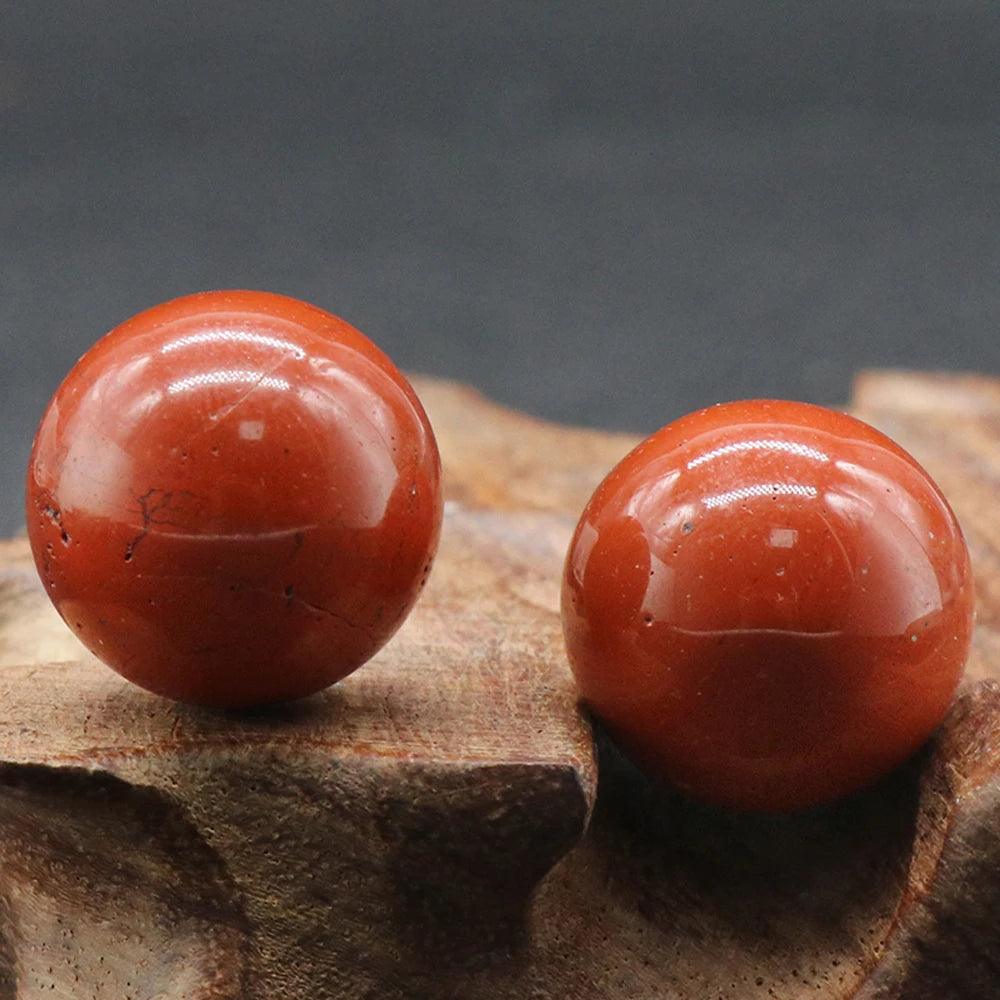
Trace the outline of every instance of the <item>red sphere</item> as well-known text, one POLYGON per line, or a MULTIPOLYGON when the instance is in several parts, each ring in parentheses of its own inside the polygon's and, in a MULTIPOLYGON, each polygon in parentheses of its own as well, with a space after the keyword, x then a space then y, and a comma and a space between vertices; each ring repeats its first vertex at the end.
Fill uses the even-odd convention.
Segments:
POLYGON ((433 432, 411 385, 373 343, 335 315, 291 298, 261 292, 229 291, 190 295, 142 312, 107 334, 79 361, 56 392, 38 429, 27 477, 28 530, 37 567, 56 609, 83 642, 118 673, 152 691, 183 701, 226 707, 247 706, 306 696, 344 677, 370 658, 402 624, 426 579, 437 546, 441 519, 440 464, 433 432))
POLYGON ((866 786, 909 756, 942 720, 959 680, 971 639, 974 600, 968 553, 955 517, 934 483, 912 457, 887 437, 854 418, 815 406, 774 400, 723 404, 683 417, 645 440, 610 473, 584 510, 568 553, 563 586, 563 624, 569 657, 584 699, 627 753, 651 773, 704 800, 739 808, 782 811, 822 803, 866 786))

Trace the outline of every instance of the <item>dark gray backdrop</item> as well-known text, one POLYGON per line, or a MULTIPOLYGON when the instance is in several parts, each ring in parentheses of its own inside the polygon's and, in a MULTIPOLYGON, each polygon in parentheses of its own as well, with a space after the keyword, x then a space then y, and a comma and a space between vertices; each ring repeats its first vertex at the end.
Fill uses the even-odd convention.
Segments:
POLYGON ((724 398, 773 394, 834 403, 847 397, 852 370, 873 364, 996 370, 1000 367, 1000 111, 1000 4, 959 0, 663 3, 264 3, 96 2, 2 4, 0 43, 0 533, 20 523, 21 469, 43 404, 76 357, 105 330, 145 306, 188 291, 223 286, 262 287, 304 297, 340 313, 373 337, 403 366, 469 380, 499 399, 552 418, 648 430, 685 410, 724 398))

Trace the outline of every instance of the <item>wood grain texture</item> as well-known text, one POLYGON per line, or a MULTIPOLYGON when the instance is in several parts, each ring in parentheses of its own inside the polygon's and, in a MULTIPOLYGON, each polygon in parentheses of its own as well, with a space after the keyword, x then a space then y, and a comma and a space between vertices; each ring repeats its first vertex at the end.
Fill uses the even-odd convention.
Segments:
POLYGON ((84 651, 42 594, 23 539, 0 543, 0 981, 0 997, 216 998, 531 998, 535 1000, 890 998, 1000 997, 1000 940, 992 927, 1000 907, 1000 565, 1000 532, 994 512, 1000 492, 1000 385, 989 380, 876 373, 860 379, 856 409, 912 449, 949 493, 970 540, 981 599, 975 651, 961 698, 930 747, 881 785, 836 806, 790 817, 734 815, 690 803, 640 776, 579 713, 562 653, 557 610, 560 565, 574 520, 598 480, 631 446, 631 438, 557 427, 504 410, 460 386, 417 380, 442 445, 448 501, 441 552, 425 596, 398 636, 373 662, 325 694, 272 710, 234 715, 179 706, 132 688, 84 651))

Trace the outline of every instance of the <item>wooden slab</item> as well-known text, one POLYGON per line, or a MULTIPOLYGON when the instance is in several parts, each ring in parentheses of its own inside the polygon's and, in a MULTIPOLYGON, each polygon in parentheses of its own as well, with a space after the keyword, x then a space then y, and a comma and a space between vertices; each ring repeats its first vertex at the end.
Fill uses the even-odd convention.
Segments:
POLYGON ((565 1000, 986 997, 1000 996, 1000 780, 1000 525, 995 515, 1000 489, 1000 385, 989 380, 878 373, 861 378, 855 408, 913 450, 949 493, 970 539, 981 597, 975 653, 961 698, 931 747, 880 786, 836 806, 793 817, 740 816, 690 804, 632 770, 578 712, 561 645, 557 609, 560 566, 575 517, 597 482, 634 442, 627 437, 557 427, 499 408, 460 386, 417 380, 442 445, 448 500, 441 552, 425 596, 394 642, 366 667, 326 693, 293 705, 239 716, 177 706, 131 687, 88 655, 52 611, 37 582, 23 539, 0 545, 0 997, 226 998, 439 998, 565 1000))

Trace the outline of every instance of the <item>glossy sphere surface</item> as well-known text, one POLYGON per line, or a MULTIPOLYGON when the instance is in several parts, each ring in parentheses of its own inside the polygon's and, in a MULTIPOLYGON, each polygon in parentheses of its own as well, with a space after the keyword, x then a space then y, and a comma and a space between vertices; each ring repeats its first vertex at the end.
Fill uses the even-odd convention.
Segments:
POLYGON ((563 622, 569 657, 583 697, 627 753, 653 774, 704 800, 734 807, 782 811, 824 802, 869 784, 911 754, 942 720, 965 664, 973 623, 973 588, 967 551, 955 517, 933 482, 909 455, 884 435, 848 416, 803 403, 752 401, 720 405, 682 418, 645 440, 612 471, 585 508, 569 550, 563 586, 563 622))
POLYGON ((191 295, 142 312, 105 336, 79 361, 56 393, 40 425, 27 473, 27 512, 30 539, 40 575, 61 616, 95 654, 136 684, 178 700, 237 708, 307 695, 343 678, 375 653, 404 620, 425 581, 437 544, 441 522, 440 465, 432 430, 413 389, 385 355, 352 326, 319 308, 275 294, 237 291, 191 295))

